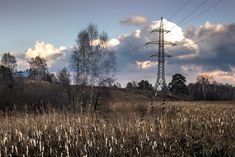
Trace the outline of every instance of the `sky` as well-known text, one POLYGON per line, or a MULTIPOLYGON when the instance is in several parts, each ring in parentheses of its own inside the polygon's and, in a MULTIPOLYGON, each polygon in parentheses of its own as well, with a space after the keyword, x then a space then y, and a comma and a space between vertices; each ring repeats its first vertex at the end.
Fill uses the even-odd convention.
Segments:
POLYGON ((116 80, 124 85, 129 81, 145 79, 152 83, 156 80, 157 66, 156 60, 149 59, 148 56, 157 51, 157 47, 140 47, 146 42, 152 40, 156 40, 157 34, 153 35, 149 33, 153 29, 159 27, 159 20, 162 16, 165 22, 168 21, 165 25, 166 29, 173 29, 171 34, 165 38, 178 44, 175 48, 167 47, 166 49, 173 57, 167 61, 167 82, 169 82, 173 73, 183 73, 190 82, 194 82, 198 74, 208 74, 212 75, 220 82, 235 84, 235 47, 227 47, 235 42, 235 30, 233 30, 235 19, 235 0, 138 0, 52 0, 0 0, 0 56, 7 51, 15 55, 18 61, 18 69, 22 70, 28 67, 28 60, 32 57, 39 55, 45 57, 48 61, 49 71, 56 72, 65 66, 69 66, 70 58, 73 47, 76 43, 77 34, 82 30, 86 28, 89 23, 93 23, 97 25, 100 31, 104 31, 108 33, 110 40, 110 49, 114 50, 117 58, 117 63, 116 80), (198 40, 205 38, 212 33, 217 33, 222 32, 217 35, 202 42, 197 43, 198 40), (187 15, 189 17, 182 21, 187 15))

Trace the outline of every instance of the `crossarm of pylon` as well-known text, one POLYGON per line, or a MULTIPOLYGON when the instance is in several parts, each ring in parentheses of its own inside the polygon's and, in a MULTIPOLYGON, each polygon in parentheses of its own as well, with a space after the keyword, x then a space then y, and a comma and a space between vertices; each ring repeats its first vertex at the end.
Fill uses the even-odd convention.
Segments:
POLYGON ((151 42, 148 42, 144 45, 155 44, 159 44, 159 41, 155 41, 151 42))
MULTIPOLYGON (((156 30, 152 30, 151 33, 156 32, 160 32, 160 29, 154 29, 156 30)), ((167 33, 171 32, 168 30, 163 30, 163 32, 167 33)))
MULTIPOLYGON (((160 44, 160 42, 158 41, 151 41, 153 42, 148 42, 144 45, 155 44, 160 44)), ((165 41, 164 43, 165 45, 169 45, 176 46, 176 44, 171 42, 165 41)))
POLYGON ((164 53, 165 57, 168 57, 169 58, 173 56, 166 53, 164 53))
POLYGON ((151 54, 150 58, 153 57, 158 57, 158 55, 156 54, 152 55, 151 54))
MULTIPOLYGON (((166 53, 164 53, 164 57, 171 58, 169 57, 173 57, 172 56, 166 53)), ((159 57, 158 54, 154 54, 150 56, 150 58, 153 57, 159 57)))
POLYGON ((174 46, 178 45, 176 44, 171 42, 165 41, 164 44, 174 46))

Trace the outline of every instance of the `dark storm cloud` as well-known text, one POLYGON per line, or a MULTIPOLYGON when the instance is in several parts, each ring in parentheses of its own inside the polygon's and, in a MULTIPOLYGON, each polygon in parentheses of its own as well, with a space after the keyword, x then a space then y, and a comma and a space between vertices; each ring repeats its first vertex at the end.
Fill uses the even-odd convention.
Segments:
MULTIPOLYGON (((231 71, 231 67, 235 66, 235 31, 235 25, 233 24, 227 25, 223 25, 206 23, 206 24, 198 28, 194 27, 190 28, 185 34, 186 37, 191 39, 197 43, 198 47, 199 47, 198 52, 197 54, 191 57, 179 58, 177 59, 172 63, 177 64, 192 64, 201 65, 203 66, 203 70, 208 71, 214 70, 215 69, 225 71, 231 71)), ((180 50, 187 52, 188 50, 188 54, 193 54, 196 50, 192 51, 185 49, 180 50)))

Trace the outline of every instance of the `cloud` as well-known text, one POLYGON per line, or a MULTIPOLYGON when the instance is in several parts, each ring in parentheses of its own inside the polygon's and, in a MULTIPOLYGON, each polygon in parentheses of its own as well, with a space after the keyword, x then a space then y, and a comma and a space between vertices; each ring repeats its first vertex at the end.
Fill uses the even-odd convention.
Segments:
POLYGON ((120 23, 126 25, 130 25, 141 26, 149 23, 150 21, 148 17, 144 16, 131 16, 131 17, 121 20, 120 23))
POLYGON ((21 64, 24 61, 28 61, 32 58, 36 58, 34 57, 39 56, 45 58, 50 71, 52 71, 52 72, 61 70, 64 66, 69 67, 71 55, 73 51, 73 48, 67 48, 62 46, 60 47, 56 47, 53 45, 52 44, 43 42, 44 41, 39 42, 37 41, 34 46, 33 48, 29 48, 25 53, 25 58, 20 60, 21 64))
POLYGON ((26 59, 19 57, 21 58, 17 58, 17 70, 20 71, 24 71, 26 68, 27 70, 29 65, 26 59))
POLYGON ((213 79, 214 80, 220 83, 225 83, 234 84, 235 82, 235 67, 231 67, 231 71, 230 72, 226 71, 224 71, 217 69, 209 70, 205 71, 203 67, 203 65, 185 65, 181 66, 182 70, 182 74, 184 74, 190 78, 193 78, 193 82, 196 81, 196 77, 200 75, 207 75, 212 77, 213 79))
POLYGON ((66 47, 61 47, 57 48, 53 45, 52 44, 43 42, 44 41, 39 42, 37 41, 34 47, 35 48, 30 48, 26 51, 25 56, 28 59, 35 58, 37 56, 44 57, 42 58, 47 58, 51 56, 56 54, 60 54, 61 52, 62 51, 66 49, 66 47))
POLYGON ((146 61, 136 61, 136 65, 137 64, 139 68, 144 69, 148 69, 152 67, 154 67, 158 65, 158 62, 148 61, 150 60, 146 61))
MULTIPOLYGON (((108 40, 106 43, 102 44, 105 48, 107 48, 111 49, 120 44, 119 40, 117 39, 110 39, 112 40, 108 40)), ((100 44, 101 44, 101 40, 97 39, 96 40, 90 41, 90 43, 92 46, 96 46, 100 44)))
POLYGON ((233 24, 222 25, 220 24, 212 24, 208 22, 203 25, 197 28, 195 27, 190 28, 186 31, 185 36, 196 42, 199 41, 197 44, 198 48, 198 50, 190 51, 188 51, 187 56, 182 57, 182 56, 175 62, 177 63, 181 63, 183 62, 187 64, 199 64, 203 65, 203 70, 211 70, 216 69, 224 71, 231 71, 231 67, 235 67, 234 57, 235 59, 234 47, 235 47, 234 43, 235 39, 235 25, 233 24), (207 40, 202 40, 205 39, 207 40))
POLYGON ((235 82, 235 69, 234 67, 231 71, 231 72, 224 71, 218 70, 215 69, 215 70, 205 72, 201 72, 200 75, 205 75, 205 74, 209 76, 213 76, 211 77, 217 81, 217 82, 224 83, 228 83, 235 82))

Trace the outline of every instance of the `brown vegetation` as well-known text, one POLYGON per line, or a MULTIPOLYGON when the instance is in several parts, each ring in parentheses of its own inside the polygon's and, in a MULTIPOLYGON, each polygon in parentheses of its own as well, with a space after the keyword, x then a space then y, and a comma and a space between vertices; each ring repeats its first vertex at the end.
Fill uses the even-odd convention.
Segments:
POLYGON ((52 106, 57 107, 61 107, 64 105, 68 104, 69 102, 67 94, 65 90, 62 86, 44 81, 27 81, 25 82, 19 82, 14 85, 13 88, 6 88, 0 87, 0 109, 8 108, 12 108, 12 106, 16 106, 20 108, 24 108, 25 106, 30 107, 34 106, 37 107, 46 107, 50 104, 52 106))
POLYGON ((92 156, 235 156, 235 106, 225 102, 218 103, 202 102, 169 102, 164 105, 156 102, 152 104, 145 102, 137 102, 135 103, 113 103, 109 108, 109 112, 100 112, 95 114, 87 113, 74 114, 66 112, 57 112, 53 111, 39 115, 20 113, 14 113, 14 115, 9 115, 1 116, 0 133, 0 152, 1 156, 92 156))

